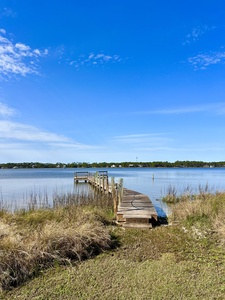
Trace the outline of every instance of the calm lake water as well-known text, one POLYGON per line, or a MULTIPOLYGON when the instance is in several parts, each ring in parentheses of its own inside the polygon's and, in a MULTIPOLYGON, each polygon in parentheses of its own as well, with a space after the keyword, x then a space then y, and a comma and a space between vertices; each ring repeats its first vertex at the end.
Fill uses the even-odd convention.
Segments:
POLYGON ((11 204, 16 203, 17 207, 19 206, 23 207, 32 194, 37 193, 41 198, 48 194, 49 203, 51 203, 53 194, 80 192, 86 192, 89 185, 82 183, 74 184, 73 176, 75 171, 85 171, 94 172, 102 170, 107 170, 110 177, 115 177, 116 183, 120 177, 124 179, 124 187, 146 194, 150 197, 158 212, 161 215, 168 213, 168 208, 161 200, 168 192, 169 187, 173 187, 179 194, 183 193, 187 188, 196 194, 199 190, 199 186, 203 188, 208 187, 210 192, 221 191, 225 191, 225 168, 137 168, 120 168, 98 169, 59 169, 0 169, 0 194, 1 200, 5 203, 11 204))

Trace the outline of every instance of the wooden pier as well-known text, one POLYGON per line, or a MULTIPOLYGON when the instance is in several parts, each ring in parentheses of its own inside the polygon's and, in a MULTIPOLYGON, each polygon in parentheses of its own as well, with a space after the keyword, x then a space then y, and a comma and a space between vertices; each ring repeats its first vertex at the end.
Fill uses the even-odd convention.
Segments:
POLYGON ((82 181, 86 182, 96 188, 103 193, 109 194, 112 196, 114 203, 114 211, 117 223, 124 227, 145 228, 150 228, 158 221, 158 216, 154 206, 148 196, 143 194, 136 191, 130 190, 123 187, 123 179, 120 179, 118 183, 115 183, 114 177, 111 178, 111 183, 109 183, 108 172, 106 171, 100 171, 95 173, 85 172, 74 172, 74 181, 78 183, 78 182, 82 181))
POLYGON ((148 196, 138 192, 123 188, 123 195, 121 203, 119 203, 117 211, 117 222, 123 222, 124 227, 129 227, 150 228, 156 223, 158 218, 157 213, 151 201, 148 196))

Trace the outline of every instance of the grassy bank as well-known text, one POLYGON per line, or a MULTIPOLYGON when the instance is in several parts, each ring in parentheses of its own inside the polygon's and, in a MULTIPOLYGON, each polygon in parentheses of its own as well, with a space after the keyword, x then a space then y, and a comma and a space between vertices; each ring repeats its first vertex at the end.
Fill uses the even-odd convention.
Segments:
MULTIPOLYGON (((170 219, 170 226, 162 226, 151 230, 123 229, 117 227, 111 223, 112 217, 108 214, 108 210, 88 206, 69 208, 57 208, 56 213, 51 211, 38 211, 13 216, 4 213, 1 218, 1 226, 5 231, 5 236, 1 237, 1 249, 6 248, 2 251, 15 250, 14 243, 18 243, 22 249, 15 249, 27 252, 20 255, 27 255, 29 249, 41 249, 42 253, 53 253, 47 267, 39 268, 36 276, 10 291, 3 291, 0 299, 224 299, 225 289, 225 227, 224 223, 225 207, 225 194, 219 193, 215 195, 207 194, 203 197, 196 197, 194 201, 189 199, 178 202, 174 205, 170 219), (73 246, 85 245, 84 258, 77 249, 72 252, 73 246), (67 239, 51 238, 57 228, 67 239), (113 247, 115 236, 121 247, 113 247), (65 255, 65 252, 71 253, 72 257, 65 255), (23 249, 24 245, 28 245, 26 250, 23 249), (34 236, 39 236, 35 241, 34 236), (11 230, 11 235, 7 230, 11 230), (32 232, 31 236, 27 232, 32 232), (83 237, 85 242, 81 242, 83 237)), ((3 272, 0 278, 4 280, 5 273, 3 272)), ((8 263, 13 260, 9 256, 8 263)), ((16 262, 17 253, 14 257, 16 262)))
POLYGON ((94 199, 87 196, 65 195, 54 200, 54 207, 50 208, 38 208, 33 205, 28 206, 28 210, 18 210, 11 213, 3 209, 0 212, 0 281, 2 290, 9 290, 20 285, 28 280, 37 276, 44 270, 59 265, 70 265, 74 262, 81 261, 94 256, 110 248, 114 247, 114 241, 109 231, 104 224, 110 223, 112 200, 100 195, 94 199))

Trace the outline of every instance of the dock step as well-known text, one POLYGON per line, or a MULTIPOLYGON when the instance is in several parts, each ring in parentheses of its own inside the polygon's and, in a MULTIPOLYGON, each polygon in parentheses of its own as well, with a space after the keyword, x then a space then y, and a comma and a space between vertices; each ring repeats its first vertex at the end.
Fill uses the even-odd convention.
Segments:
POLYGON ((152 228, 152 224, 151 223, 147 224, 143 224, 131 223, 126 223, 126 221, 123 225, 124 228, 131 228, 146 229, 150 229, 152 228))

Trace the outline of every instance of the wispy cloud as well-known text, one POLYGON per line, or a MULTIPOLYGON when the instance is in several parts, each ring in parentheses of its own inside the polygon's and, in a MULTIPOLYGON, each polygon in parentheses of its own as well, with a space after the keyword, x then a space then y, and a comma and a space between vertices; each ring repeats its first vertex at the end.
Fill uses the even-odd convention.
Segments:
POLYGON ((13 75, 18 75, 25 76, 28 74, 38 74, 37 63, 38 65, 39 58, 44 56, 48 54, 48 50, 46 49, 42 51, 38 49, 31 49, 31 47, 23 43, 19 42, 15 43, 6 37, 6 32, 4 29, 0 29, 0 76, 5 79, 13 75))
POLYGON ((66 138, 66 137, 44 131, 41 130, 33 126, 28 125, 14 122, 10 121, 2 120, 0 122, 0 138, 28 141, 34 142, 38 141, 39 142, 70 142, 70 139, 66 138))
POLYGON ((194 70, 203 70, 207 69, 210 65, 223 64, 225 63, 225 52, 212 52, 208 54, 199 54, 195 56, 189 58, 188 61, 194 68, 194 70))
MULTIPOLYGON (((51 158, 50 152, 55 151, 65 155, 65 149, 69 152, 72 158, 73 151, 79 151, 83 152, 93 150, 100 149, 103 147, 98 147, 91 145, 80 143, 69 137, 44 130, 37 127, 31 125, 18 122, 14 122, 13 120, 8 120, 14 116, 16 112, 14 109, 5 104, 0 102, 0 118, 2 117, 2 120, 0 119, 0 147, 3 151, 1 155, 5 154, 6 157, 8 155, 4 152, 10 151, 10 153, 14 153, 14 156, 17 157, 17 152, 18 148, 22 151, 23 148, 25 153, 29 153, 29 155, 33 154, 37 155, 36 149, 39 149, 40 153, 44 153, 51 158), (5 117, 8 117, 6 121, 5 117)), ((26 158, 25 154, 21 155, 26 158)))
POLYGON ((153 155, 154 159, 159 155, 159 157, 167 157, 168 153, 169 152, 177 154, 175 156, 177 160, 181 153, 187 155, 194 152, 204 153, 207 151, 215 152, 224 151, 223 145, 208 144, 204 142, 200 142, 198 146, 195 142, 195 144, 190 144, 190 140, 187 144, 180 141, 180 139, 176 132, 161 133, 141 134, 134 134, 117 136, 111 139, 114 149, 113 147, 115 153, 118 152, 120 156, 125 154, 128 158, 131 153, 134 161, 135 155, 139 156, 139 153, 146 157, 146 152, 148 158, 150 154, 153 155), (179 146, 182 145, 182 147, 179 146))
POLYGON ((97 54, 93 53, 89 53, 89 55, 87 56, 82 55, 76 60, 71 61, 70 60, 69 65, 73 66, 78 69, 84 66, 88 66, 103 65, 108 63, 112 63, 119 62, 122 60, 120 56, 118 55, 107 55, 103 53, 99 53, 97 54))
POLYGON ((0 18, 5 17, 15 17, 16 15, 16 14, 11 8, 5 7, 1 9, 0 10, 0 18))
POLYGON ((147 114, 145 115, 156 114, 169 115, 180 114, 195 113, 204 112, 208 112, 216 114, 224 114, 225 112, 225 103, 221 102, 222 103, 203 104, 188 106, 178 107, 170 108, 166 108, 157 110, 143 111, 137 111, 132 113, 135 114, 147 114))
POLYGON ((116 136, 113 138, 112 139, 114 144, 125 144, 127 145, 132 144, 132 147, 137 147, 135 146, 142 147, 144 144, 146 147, 152 145, 156 146, 157 145, 161 145, 171 141, 172 139, 168 137, 168 134, 164 133, 152 133, 148 134, 134 134, 126 135, 116 136))
POLYGON ((10 107, 7 105, 1 102, 0 103, 0 116, 4 117, 8 117, 13 115, 15 114, 15 110, 10 107))
POLYGON ((203 34, 204 34, 208 31, 212 29, 215 29, 213 28, 209 28, 208 26, 204 25, 203 26, 199 26, 192 29, 191 33, 187 34, 185 38, 185 42, 184 40, 183 45, 187 45, 197 42, 203 34))

